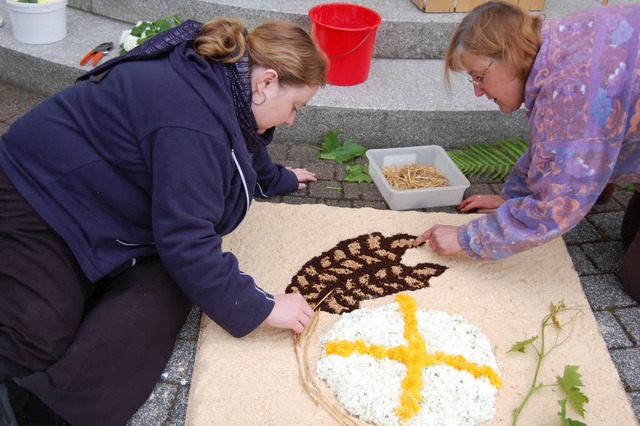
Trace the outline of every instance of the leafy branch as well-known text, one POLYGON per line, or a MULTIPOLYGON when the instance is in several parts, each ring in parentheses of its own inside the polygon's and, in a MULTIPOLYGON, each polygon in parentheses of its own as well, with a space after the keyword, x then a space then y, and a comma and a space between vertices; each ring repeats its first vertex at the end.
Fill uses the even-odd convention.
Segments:
POLYGON ((584 404, 588 403, 589 399, 580 389, 583 385, 577 366, 565 365, 563 376, 556 376, 556 383, 550 384, 539 383, 538 378, 543 360, 557 347, 566 342, 570 336, 575 324, 575 316, 571 320, 572 327, 568 332, 562 333, 564 329, 558 318, 559 314, 577 308, 568 308, 562 301, 557 304, 550 303, 550 313, 542 319, 540 334, 523 341, 516 342, 508 352, 518 352, 525 353, 526 348, 531 347, 537 355, 537 362, 531 386, 528 392, 519 406, 514 411, 512 426, 516 425, 523 408, 536 391, 544 387, 558 387, 566 394, 566 399, 558 401, 561 409, 558 413, 562 422, 562 426, 586 426, 584 423, 568 418, 566 412, 566 402, 569 401, 579 415, 584 418, 584 404), (546 334, 548 327, 553 327, 556 331, 554 338, 549 347, 547 340, 551 338, 546 334))
POLYGON ((448 154, 462 173, 468 177, 477 176, 488 175, 491 180, 504 180, 508 175, 512 167, 528 148, 527 142, 518 138, 513 138, 509 139, 503 139, 493 143, 469 144, 460 149, 449 151, 448 154))

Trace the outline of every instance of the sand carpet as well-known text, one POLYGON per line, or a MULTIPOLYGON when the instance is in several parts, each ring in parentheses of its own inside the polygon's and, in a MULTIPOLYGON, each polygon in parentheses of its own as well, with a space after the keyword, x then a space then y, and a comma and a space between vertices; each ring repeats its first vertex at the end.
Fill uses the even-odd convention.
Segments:
MULTIPOLYGON (((531 349, 524 354, 507 352, 513 344, 539 334, 541 320, 549 311, 550 303, 564 301, 566 305, 580 308, 569 340, 555 350, 544 362, 539 378, 545 384, 555 383, 555 376, 563 374, 564 365, 578 365, 584 385, 583 392, 589 397, 584 420, 570 409, 567 415, 590 425, 633 425, 637 422, 585 296, 562 239, 557 240, 525 253, 497 262, 471 261, 464 255, 446 258, 435 255, 427 248, 412 248, 405 252, 401 262, 408 267, 425 263, 446 266, 444 272, 428 279, 428 287, 408 292, 417 300, 420 307, 460 315, 479 327, 492 343, 504 383, 498 392, 496 417, 486 424, 511 424, 513 409, 518 406, 529 389, 537 359, 531 349)), ((323 408, 316 406, 304 389, 300 380, 292 333, 260 327, 245 338, 235 339, 207 318, 203 318, 193 374, 186 421, 187 425, 329 425, 338 423, 323 408)), ((282 293, 305 264, 344 241, 366 234, 381 233, 384 237, 399 234, 418 235, 434 223, 462 224, 473 216, 448 214, 337 208, 320 205, 291 205, 260 202, 254 204, 248 217, 237 231, 225 238, 224 249, 237 255, 243 270, 252 275, 264 290, 275 293, 282 293)), ((558 400, 565 397, 559 389, 545 388, 536 393, 529 402, 520 418, 520 425, 560 425, 558 400)), ((313 371, 321 349, 317 339, 340 317, 336 314, 321 312, 316 333, 310 339, 308 363, 313 371)), ((376 306, 394 301, 395 295, 364 301, 361 306, 376 306)), ((337 403, 322 381, 315 379, 326 400, 337 403)))

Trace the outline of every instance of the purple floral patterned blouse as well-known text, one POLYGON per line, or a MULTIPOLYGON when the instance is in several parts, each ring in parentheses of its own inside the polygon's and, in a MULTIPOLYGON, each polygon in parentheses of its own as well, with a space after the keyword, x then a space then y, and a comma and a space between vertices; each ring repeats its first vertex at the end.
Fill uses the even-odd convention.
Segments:
POLYGON ((462 247, 472 258, 499 259, 524 251, 554 239, 576 226, 589 211, 608 182, 623 184, 640 183, 640 5, 606 6, 579 12, 563 18, 544 21, 542 29, 542 44, 526 84, 525 105, 530 124, 531 142, 529 149, 514 167, 501 194, 506 200, 495 213, 475 219, 460 228, 458 235, 462 247))

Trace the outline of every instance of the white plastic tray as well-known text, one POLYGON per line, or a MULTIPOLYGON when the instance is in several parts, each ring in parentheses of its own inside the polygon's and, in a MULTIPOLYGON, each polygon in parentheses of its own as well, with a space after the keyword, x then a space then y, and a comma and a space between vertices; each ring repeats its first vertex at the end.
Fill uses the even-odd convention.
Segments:
POLYGON ((462 200, 465 191, 471 184, 441 146, 425 146, 379 149, 371 149, 366 151, 366 155, 369 161, 369 174, 389 206, 393 210, 406 210, 454 205, 458 205, 462 200), (414 163, 431 166, 436 165, 439 170, 447 176, 450 185, 446 187, 400 190, 392 188, 383 174, 383 168, 389 166, 397 166, 414 163))

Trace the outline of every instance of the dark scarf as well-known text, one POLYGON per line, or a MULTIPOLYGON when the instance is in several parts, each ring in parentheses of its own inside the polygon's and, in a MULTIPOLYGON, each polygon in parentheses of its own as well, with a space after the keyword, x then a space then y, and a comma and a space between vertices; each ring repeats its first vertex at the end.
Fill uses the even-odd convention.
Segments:
POLYGON ((237 62, 226 67, 228 80, 230 84, 234 102, 236 116, 238 119, 249 153, 253 153, 272 142, 275 129, 275 127, 270 128, 262 134, 257 133, 258 127, 251 108, 252 98, 249 58, 246 51, 242 58, 237 62))
MULTIPOLYGON (((269 144, 273 139, 275 127, 270 128, 262 135, 257 133, 257 124, 251 109, 251 90, 250 67, 248 55, 246 52, 239 61, 225 66, 227 78, 231 88, 236 116, 239 122, 248 150, 252 153, 269 144)), ((96 82, 104 78, 112 67, 120 63, 135 60, 142 60, 165 56, 177 46, 186 41, 194 41, 199 35, 202 23, 192 20, 187 20, 182 24, 166 31, 129 51, 98 66, 77 79, 77 82, 89 79, 96 82)))

